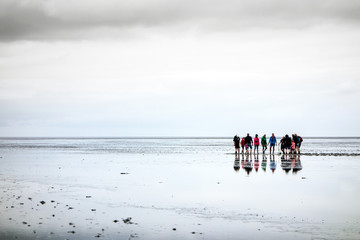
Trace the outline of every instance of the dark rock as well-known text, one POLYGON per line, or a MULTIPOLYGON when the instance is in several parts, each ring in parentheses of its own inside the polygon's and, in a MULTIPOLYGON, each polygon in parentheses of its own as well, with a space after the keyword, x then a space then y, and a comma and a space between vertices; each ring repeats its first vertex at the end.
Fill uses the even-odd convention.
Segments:
POLYGON ((40 202, 43 206, 46 202, 44 201, 40 201, 40 202))
POLYGON ((125 224, 133 224, 133 222, 131 222, 131 219, 133 218, 129 217, 125 219, 122 219, 125 224))

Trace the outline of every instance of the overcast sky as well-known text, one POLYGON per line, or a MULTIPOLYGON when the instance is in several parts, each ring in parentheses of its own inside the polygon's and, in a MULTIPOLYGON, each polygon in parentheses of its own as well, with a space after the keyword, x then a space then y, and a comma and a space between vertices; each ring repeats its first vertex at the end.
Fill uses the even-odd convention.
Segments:
POLYGON ((289 0, 227 0, 194 1, 186 0, 79 0, 70 2, 61 0, 0 0, 0 136, 225 136, 272 133, 279 136, 288 133, 297 133, 303 136, 360 136, 360 0, 313 0, 309 1, 289 0))

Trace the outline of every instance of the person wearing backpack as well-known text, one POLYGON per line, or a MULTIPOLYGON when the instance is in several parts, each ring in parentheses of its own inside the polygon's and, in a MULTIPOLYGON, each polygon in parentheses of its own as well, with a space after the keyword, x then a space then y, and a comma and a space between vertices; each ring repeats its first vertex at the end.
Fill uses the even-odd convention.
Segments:
POLYGON ((299 137, 298 135, 299 141, 298 153, 300 154, 300 148, 303 141, 303 139, 300 135, 299 137))
POLYGON ((270 150, 270 155, 271 153, 271 149, 273 150, 273 154, 274 154, 275 146, 277 145, 277 141, 275 135, 274 137, 274 133, 272 133, 272 135, 269 140, 270 150))
POLYGON ((233 139, 233 141, 235 148, 235 154, 239 154, 240 152, 240 137, 236 134, 233 139))
POLYGON ((300 153, 299 147, 300 145, 300 140, 297 135, 298 134, 293 134, 293 140, 295 144, 295 153, 300 153))
POLYGON ((265 153, 265 152, 267 149, 267 142, 266 135, 265 133, 261 139, 261 143, 263 152, 264 155, 265 153))
POLYGON ((286 154, 289 153, 290 153, 291 145, 291 139, 287 133, 285 136, 285 148, 286 154))

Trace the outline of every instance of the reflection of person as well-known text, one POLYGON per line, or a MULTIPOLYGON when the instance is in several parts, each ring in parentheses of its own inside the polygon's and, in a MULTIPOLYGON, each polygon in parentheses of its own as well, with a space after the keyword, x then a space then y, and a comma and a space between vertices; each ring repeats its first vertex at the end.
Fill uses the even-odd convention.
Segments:
POLYGON ((264 154, 267 149, 267 142, 266 135, 265 133, 261 139, 262 150, 264 154))
POLYGON ((239 154, 235 154, 234 169, 237 173, 238 172, 240 168, 240 158, 239 154))
POLYGON ((300 159, 300 155, 297 155, 295 159, 295 163, 293 167, 293 173, 296 174, 297 172, 302 170, 302 165, 300 159))
POLYGON ((272 133, 272 135, 269 140, 270 149, 270 153, 271 155, 271 151, 272 149, 274 154, 275 146, 276 144, 277 146, 277 141, 275 135, 274 137, 274 133, 272 133))
POLYGON ((291 163, 288 158, 288 155, 282 155, 281 158, 281 166, 284 171, 288 174, 288 173, 291 169, 291 163))
POLYGON ((252 148, 253 140, 249 133, 248 132, 246 138, 245 136, 246 149, 246 153, 248 153, 250 147, 250 154, 252 150, 252 148))
POLYGON ((270 155, 270 165, 269 165, 272 172, 273 172, 273 174, 276 169, 276 163, 274 159, 274 155, 270 155))
POLYGON ((254 154, 254 168, 257 173, 259 168, 260 162, 259 164, 258 154, 254 154))
POLYGON ((244 168, 248 175, 249 175, 253 168, 253 165, 251 157, 249 161, 249 155, 246 155, 246 159, 244 168))
POLYGON ((235 135, 233 139, 233 141, 235 148, 235 154, 239 153, 240 151, 240 137, 237 135, 235 135))
POLYGON ((263 154, 262 163, 261 161, 261 166, 264 172, 266 171, 267 163, 267 158, 265 154, 263 154))

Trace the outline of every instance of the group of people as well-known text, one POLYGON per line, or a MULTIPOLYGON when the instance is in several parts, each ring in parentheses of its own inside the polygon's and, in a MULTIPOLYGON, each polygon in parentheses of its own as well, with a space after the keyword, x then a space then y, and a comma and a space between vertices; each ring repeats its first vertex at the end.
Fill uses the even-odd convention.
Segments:
MULTIPOLYGON (((233 141, 235 148, 235 154, 240 154, 240 146, 241 148, 241 153, 244 153, 244 149, 248 153, 252 152, 254 145, 254 154, 255 152, 259 153, 259 147, 261 143, 262 149, 264 155, 269 145, 270 147, 270 153, 274 154, 275 148, 277 144, 277 140, 273 132, 268 142, 265 133, 260 140, 257 133, 253 139, 248 132, 247 136, 240 139, 241 138, 237 135, 234 136, 233 141)), ((300 154, 300 150, 301 144, 303 140, 302 137, 298 136, 297 134, 293 134, 291 139, 287 133, 280 141, 280 149, 283 154, 300 154)))

